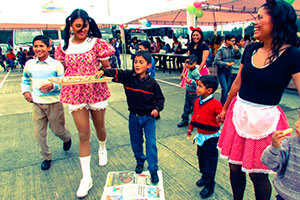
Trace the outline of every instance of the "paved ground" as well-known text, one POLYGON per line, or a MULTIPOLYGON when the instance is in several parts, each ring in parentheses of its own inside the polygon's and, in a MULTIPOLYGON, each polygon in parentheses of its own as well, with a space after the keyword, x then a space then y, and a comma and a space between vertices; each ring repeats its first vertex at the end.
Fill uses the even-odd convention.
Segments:
MULTIPOLYGON (((78 138, 75 126, 71 116, 65 108, 67 127, 72 132, 73 145, 69 152, 62 152, 62 142, 49 131, 48 138, 49 145, 53 153, 53 163, 50 170, 44 172, 40 168, 40 156, 37 145, 32 133, 31 105, 25 101, 20 91, 21 73, 17 72, 10 73, 1 85, 6 73, 0 71, 0 121, 1 125, 0 134, 0 199, 14 200, 19 199, 76 199, 75 195, 81 176, 80 166, 78 156, 78 138)), ((159 155, 159 167, 163 173, 163 181, 166 200, 190 200, 199 199, 199 188, 194 184, 200 177, 197 166, 196 147, 191 141, 186 139, 186 128, 177 128, 176 124, 180 121, 184 100, 184 90, 177 86, 179 82, 179 72, 165 73, 157 72, 157 79, 162 89, 166 99, 165 108, 161 115, 161 119, 157 121, 157 143, 159 155)), ((97 143, 94 128, 91 143, 92 158, 91 163, 91 169, 94 185, 86 199, 101 199, 107 173, 111 171, 132 170, 136 167, 129 141, 128 124, 128 112, 123 87, 119 84, 109 82, 109 87, 112 94, 106 114, 106 126, 108 134, 108 140, 107 144, 109 161, 106 167, 98 167, 97 162, 97 143)), ((231 190, 229 182, 227 161, 220 159, 218 164, 215 193, 210 199, 232 199, 231 190)), ((281 102, 282 107, 286 113, 292 127, 298 116, 299 96, 295 91, 286 91, 281 102)), ((254 199, 253 188, 249 178, 248 179, 245 195, 245 199, 254 199)), ((221 97, 219 89, 214 96, 221 97)), ((276 193, 273 189, 273 200, 276 193)))

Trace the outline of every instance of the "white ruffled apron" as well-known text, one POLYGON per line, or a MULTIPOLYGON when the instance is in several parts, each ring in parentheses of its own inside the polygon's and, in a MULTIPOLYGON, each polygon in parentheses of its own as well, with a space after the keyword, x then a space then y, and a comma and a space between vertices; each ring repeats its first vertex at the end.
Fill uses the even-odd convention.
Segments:
POLYGON ((253 103, 242 99, 237 95, 237 100, 234 106, 233 111, 233 123, 237 132, 240 137, 247 138, 257 140, 264 138, 275 131, 280 118, 280 112, 276 106, 272 106, 253 103))

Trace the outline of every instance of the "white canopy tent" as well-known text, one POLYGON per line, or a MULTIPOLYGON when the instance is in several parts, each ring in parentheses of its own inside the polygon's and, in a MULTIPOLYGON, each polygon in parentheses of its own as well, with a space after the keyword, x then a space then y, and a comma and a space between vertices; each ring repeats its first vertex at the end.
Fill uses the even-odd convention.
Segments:
POLYGON ((63 25, 67 16, 71 14, 71 12, 77 8, 85 9, 93 19, 94 18, 97 24, 121 24, 129 22, 141 17, 156 13, 164 12, 184 8, 188 5, 193 3, 193 0, 125 0, 127 1, 119 0, 60 0, 11 0, 2 2, 0 9, 0 24, 46 24, 50 25, 57 24, 63 25))

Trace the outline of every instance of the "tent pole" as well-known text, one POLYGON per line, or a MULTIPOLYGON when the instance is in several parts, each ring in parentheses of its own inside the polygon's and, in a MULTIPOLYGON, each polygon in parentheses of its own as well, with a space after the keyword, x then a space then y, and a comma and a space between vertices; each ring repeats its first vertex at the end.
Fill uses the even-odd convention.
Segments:
POLYGON ((122 58, 123 62, 122 66, 124 66, 124 69, 127 69, 127 64, 126 51, 125 36, 125 32, 123 26, 122 28, 120 27, 121 40, 122 44, 122 58))

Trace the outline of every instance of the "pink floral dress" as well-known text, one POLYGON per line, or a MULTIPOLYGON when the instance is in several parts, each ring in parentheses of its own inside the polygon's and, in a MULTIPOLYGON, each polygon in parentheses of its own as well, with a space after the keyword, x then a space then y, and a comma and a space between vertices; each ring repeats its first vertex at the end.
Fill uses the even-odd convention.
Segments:
MULTIPOLYGON (((84 43, 90 42, 94 42, 94 44, 90 49, 85 52, 81 53, 69 53, 68 51, 69 47, 66 52, 62 48, 62 43, 58 46, 55 52, 55 58, 60 61, 64 61, 66 69, 65 70, 65 76, 75 76, 94 75, 99 69, 100 64, 100 60, 106 60, 110 55, 114 53, 114 48, 109 43, 102 39, 97 38, 88 38, 84 43)), ((106 83, 93 83, 89 84, 68 85, 62 86, 60 100, 61 102, 74 105, 85 103, 93 104, 99 102, 107 100, 111 96, 106 83)))

